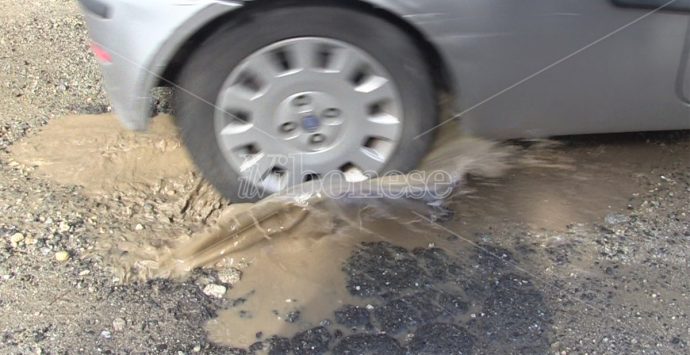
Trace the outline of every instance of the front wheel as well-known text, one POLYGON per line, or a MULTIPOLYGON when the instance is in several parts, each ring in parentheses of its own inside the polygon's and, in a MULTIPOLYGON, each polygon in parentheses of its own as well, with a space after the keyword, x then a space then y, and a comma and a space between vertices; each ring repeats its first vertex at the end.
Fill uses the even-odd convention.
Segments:
POLYGON ((415 167, 428 149, 432 135, 414 138, 432 127, 437 119, 436 97, 427 65, 418 49, 405 33, 392 24, 370 15, 346 8, 323 6, 297 6, 266 9, 221 29, 202 44, 192 56, 180 75, 177 103, 178 122, 183 139, 195 162, 209 181, 225 196, 233 200, 253 200, 301 183, 336 173, 351 181, 359 181, 378 174, 396 171, 406 172, 415 167))

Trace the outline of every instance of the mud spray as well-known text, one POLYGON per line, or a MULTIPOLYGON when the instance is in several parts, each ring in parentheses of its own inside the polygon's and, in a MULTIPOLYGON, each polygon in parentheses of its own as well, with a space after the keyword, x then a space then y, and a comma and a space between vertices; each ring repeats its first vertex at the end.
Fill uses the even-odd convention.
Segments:
MULTIPOLYGON (((343 266, 348 257, 364 243, 383 241, 407 247, 427 247, 436 242, 426 218, 435 219, 446 217, 447 212, 434 197, 434 191, 418 194, 416 199, 358 198, 329 198, 346 190, 362 193, 384 191, 389 195, 416 182, 404 177, 388 177, 356 186, 345 184, 314 184, 301 186, 286 193, 273 195, 255 204, 233 204, 226 208, 214 222, 199 233, 174 237, 166 236, 133 237, 116 243, 105 243, 112 264, 125 282, 158 278, 184 279, 196 268, 212 269, 220 273, 235 269, 242 270, 242 280, 231 285, 226 297, 234 300, 236 305, 224 311, 206 325, 211 341, 224 345, 245 348, 257 342, 257 334, 290 336, 318 325, 332 318, 334 311, 345 304, 366 307, 367 301, 348 292, 343 266)), ((460 140, 444 140, 424 162, 423 171, 443 171, 446 179, 433 186, 440 189, 458 188, 468 172, 484 176, 498 176, 506 169, 510 150, 489 142, 468 138, 460 140)), ((179 163, 180 156, 171 156, 170 160, 179 163)))
MULTIPOLYGON (((408 249, 422 255, 444 250, 461 256, 465 252, 434 223, 461 212, 462 230, 469 233, 512 216, 542 228, 563 228, 564 224, 625 202, 599 196, 627 196, 626 185, 615 182, 594 185, 589 183, 600 166, 587 170, 574 159, 548 153, 554 146, 547 142, 532 142, 528 149, 458 135, 457 127, 447 127, 440 135, 437 145, 422 164, 421 170, 429 174, 442 170, 447 179, 435 188, 454 190, 453 194, 439 201, 434 191, 428 190, 414 198, 330 198, 346 189, 360 191, 396 191, 416 182, 408 176, 383 178, 357 186, 338 184, 325 185, 318 184, 304 185, 287 193, 277 194, 254 204, 232 204, 200 232, 180 235, 141 233, 104 240, 102 248, 109 262, 125 283, 164 277, 184 280, 199 267, 220 274, 241 272, 242 278, 224 281, 229 290, 225 296, 229 307, 207 324, 208 337, 217 344, 246 348, 273 335, 287 337, 327 324, 343 335, 352 334, 355 328, 333 322, 335 312, 346 305, 355 309, 372 309, 379 294, 367 291, 367 280, 377 269, 362 273, 363 278, 354 278, 345 270, 347 261, 385 245, 383 252, 393 260, 405 262, 408 249), (495 179, 517 168, 538 167, 537 172, 507 175, 514 185, 509 194, 502 193, 495 179), (482 201, 473 201, 475 194, 463 183, 474 179, 473 189, 482 190, 482 201), (580 183, 567 188, 560 182, 565 175, 580 183), (569 200, 553 198, 573 190, 569 200)), ((84 186, 89 193, 145 189, 161 180, 174 180, 191 172, 192 167, 178 140, 169 117, 158 117, 150 134, 129 133, 120 128, 111 116, 81 116, 52 121, 42 133, 19 144, 13 152, 15 159, 23 164, 38 167, 38 171, 59 182, 84 186)), ((457 288, 462 286, 451 282, 442 287, 457 288)), ((382 272, 397 273, 398 266, 392 271, 384 268, 382 272)), ((184 209, 191 205, 188 199, 182 204, 184 209)), ((414 283, 410 289, 422 288, 414 283)))

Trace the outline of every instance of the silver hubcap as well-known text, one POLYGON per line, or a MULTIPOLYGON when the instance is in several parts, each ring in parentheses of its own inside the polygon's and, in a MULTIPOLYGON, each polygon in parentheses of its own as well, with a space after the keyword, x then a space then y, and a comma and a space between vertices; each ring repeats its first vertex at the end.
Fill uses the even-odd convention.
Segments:
POLYGON ((335 172, 342 172, 348 181, 365 180, 370 173, 381 171, 397 147, 402 133, 402 108, 397 88, 383 66, 365 52, 350 44, 332 39, 312 37, 303 37, 282 41, 259 50, 248 57, 229 75, 218 97, 215 118, 216 135, 225 158, 240 175, 255 185, 272 192, 335 172))

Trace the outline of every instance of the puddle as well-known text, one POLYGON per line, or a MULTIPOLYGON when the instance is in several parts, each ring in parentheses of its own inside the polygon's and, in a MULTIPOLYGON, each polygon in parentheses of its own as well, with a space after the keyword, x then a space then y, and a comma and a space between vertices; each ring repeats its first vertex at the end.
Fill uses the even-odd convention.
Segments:
MULTIPOLYGON (((409 175, 405 178, 392 177, 356 184, 307 184, 285 194, 275 195, 255 204, 239 204, 231 206, 206 230, 196 235, 152 242, 139 239, 122 242, 116 248, 116 261, 125 279, 147 279, 159 277, 185 278, 194 268, 205 267, 222 272, 228 268, 242 269, 242 281, 234 283, 226 296, 232 305, 207 324, 210 341, 227 346, 245 348, 292 337, 332 337, 332 333, 347 337, 358 332, 336 315, 337 310, 353 308, 369 311, 384 305, 377 283, 365 279, 377 276, 369 261, 358 261, 359 266, 349 267, 352 275, 348 276, 348 264, 359 251, 368 256, 367 248, 386 254, 372 258, 381 258, 408 253, 446 253, 440 247, 450 242, 427 221, 448 219, 450 213, 436 202, 434 193, 461 186, 468 173, 486 178, 500 176, 508 167, 508 159, 514 152, 513 148, 473 138, 466 137, 441 143, 426 159, 422 167, 427 176, 442 169, 445 178, 431 190, 428 185, 413 199, 379 197, 375 198, 329 197, 342 195, 345 189, 365 195, 383 190, 385 196, 420 182, 409 175), (357 282, 362 272, 372 274, 357 282)), ((423 297, 415 293, 430 288, 432 283, 443 283, 449 290, 443 296, 433 293, 434 299, 441 297, 446 301, 463 292, 457 284, 419 274, 423 282, 405 281, 386 297, 423 297)), ((387 311, 378 315, 377 326, 387 328, 398 337, 385 340, 402 343, 410 324, 396 325, 397 320, 389 319, 387 311)), ((401 272, 396 265, 390 270, 381 270, 394 279, 406 279, 412 275, 394 276, 401 272)), ((447 315, 445 311, 438 314, 439 319, 450 320, 458 314, 447 315)), ((406 262, 415 262, 415 256, 409 255, 406 262)), ((373 324, 360 324, 371 331, 373 324)))
POLYGON ((472 193, 466 194, 450 204, 460 218, 453 228, 469 234, 486 231, 496 226, 512 223, 526 224, 532 230, 564 231, 569 226, 586 223, 604 223, 607 216, 621 212, 640 203, 635 197, 641 192, 639 188, 641 179, 649 177, 652 169, 669 166, 690 159, 690 151, 684 143, 674 147, 649 142, 637 135, 611 136, 611 142, 602 142, 601 138, 571 138, 560 143, 549 142, 541 146, 528 149, 517 156, 516 167, 500 178, 489 181, 476 181, 472 186, 472 193), (585 139, 591 139, 594 143, 588 143, 585 139))
MULTIPOLYGON (((203 268, 214 276, 210 282, 228 287, 223 299, 225 307, 206 327, 210 341, 226 346, 278 352, 317 353, 329 350, 338 353, 375 351, 386 353, 448 353, 453 351, 479 349, 486 354, 515 352, 544 353, 549 351, 551 311, 531 276, 513 267, 521 262, 513 251, 486 244, 480 235, 495 232, 499 237, 518 224, 532 231, 563 231, 578 223, 603 223, 607 217, 625 210, 628 205, 642 203, 635 198, 640 182, 654 167, 690 157, 686 146, 679 150, 638 140, 590 143, 582 141, 545 142, 508 146, 466 137, 458 138, 447 129, 422 167, 428 172, 441 170, 449 173, 439 188, 453 186, 456 190, 443 207, 424 193, 416 199, 374 198, 325 198, 343 186, 309 187, 296 193, 274 196, 256 204, 237 204, 229 206, 199 234, 185 235, 137 233, 106 241, 105 251, 124 281, 164 278, 184 279, 194 277, 193 269, 203 268), (241 269, 241 280, 225 281, 218 275, 241 269), (430 222, 437 220, 462 238, 430 222)), ((158 117, 150 134, 125 132, 110 116, 82 116, 53 121, 43 131, 12 148, 16 161, 37 167, 39 173, 58 182, 83 186, 90 192, 132 191, 165 178, 187 174, 193 170, 175 135, 170 118, 158 117)), ((389 192, 411 181, 382 180, 389 192)), ((361 184, 357 191, 371 192, 374 185, 361 184)))
MULTIPOLYGON (((328 213, 317 214, 290 232, 287 238, 280 237, 258 250, 250 250, 234 254, 232 259, 249 262, 250 266, 244 270, 244 277, 230 292, 229 296, 239 300, 239 304, 220 313, 218 317, 207 325, 210 339, 216 343, 238 347, 248 347, 258 341, 256 334, 261 333, 271 336, 291 337, 299 332, 324 324, 331 325, 333 312, 344 305, 355 305, 366 307, 365 301, 349 293, 346 287, 346 275, 341 271, 348 258, 363 242, 385 239, 387 237, 367 233, 351 226, 337 226, 328 213)), ((426 237, 414 241, 410 240, 405 244, 424 245, 426 237)), ((232 265, 234 260, 230 260, 227 264, 232 265)))
POLYGON ((354 346, 355 352, 362 343, 372 342, 382 347, 414 349, 428 331, 433 340, 423 346, 441 346, 431 352, 447 352, 439 338, 455 333, 452 344, 464 344, 470 349, 476 345, 499 352, 510 351, 545 352, 548 348, 549 309, 531 277, 502 262, 504 257, 517 264, 510 252, 489 246, 477 248, 475 234, 520 223, 528 225, 531 230, 563 230, 575 223, 603 222, 607 215, 625 210, 638 186, 638 179, 664 158, 663 148, 650 155, 648 146, 638 151, 624 145, 569 147, 544 141, 524 150, 466 138, 440 145, 424 165, 429 169, 444 169, 461 181, 470 172, 473 178, 468 185, 462 185, 450 202, 455 220, 445 223, 469 241, 457 239, 426 221, 436 211, 424 203, 399 200, 340 200, 270 199, 256 205, 239 207, 220 220, 222 238, 200 235, 171 249, 176 265, 175 274, 203 265, 219 270, 230 267, 243 269, 243 279, 231 287, 226 296, 232 304, 206 325, 210 341, 227 346, 243 348, 298 349, 303 346, 324 350, 354 346), (246 235, 234 233, 229 225, 239 225, 237 217, 249 211, 255 214, 253 218, 244 217, 252 227, 246 235), (269 210, 281 211, 273 224, 254 223, 269 210), (508 156, 513 168, 504 175, 508 156), (424 327, 441 327, 437 334, 424 327), (491 333, 496 338, 489 342, 485 335, 491 333), (377 334, 383 338, 359 339, 377 334), (644 151, 644 159, 637 159, 636 154, 644 151))
POLYGON ((570 225, 602 220, 608 214, 625 209, 633 193, 637 192, 638 182, 632 166, 614 155, 593 156, 587 151, 569 151, 566 159, 549 156, 564 153, 558 148, 549 151, 545 150, 539 151, 540 159, 549 160, 567 160, 557 164, 553 167, 536 165, 531 167, 513 170, 500 179, 489 182, 477 182, 472 192, 452 203, 453 208, 461 218, 460 222, 466 232, 478 232, 491 226, 509 223, 524 223, 534 230, 546 230, 563 231, 570 225))
POLYGON ((62 184, 83 186, 87 192, 97 194, 105 192, 122 191, 126 192, 135 189, 145 189, 165 179, 173 179, 188 175, 193 171, 193 166, 178 138, 172 116, 159 116, 152 120, 150 130, 145 133, 132 132, 124 128, 112 114, 105 115, 91 115, 69 116, 52 120, 37 134, 20 141, 11 148, 12 157, 18 162, 26 166, 36 166, 39 174, 62 184))

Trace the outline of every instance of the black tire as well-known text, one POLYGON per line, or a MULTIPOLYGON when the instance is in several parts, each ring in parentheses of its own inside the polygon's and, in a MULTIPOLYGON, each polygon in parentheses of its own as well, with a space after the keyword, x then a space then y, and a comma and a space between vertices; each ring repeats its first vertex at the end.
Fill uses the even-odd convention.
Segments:
POLYGON ((395 170, 405 172, 415 168, 427 151, 434 135, 428 134, 416 139, 417 135, 433 127, 438 119, 437 97, 428 66, 414 42, 396 26, 373 15, 349 8, 321 5, 307 5, 270 8, 244 15, 236 21, 221 28, 199 46, 180 73, 179 84, 185 90, 178 90, 175 103, 178 123, 183 140, 195 163, 204 175, 221 194, 232 201, 248 200, 238 197, 240 183, 239 176, 225 159, 215 138, 214 123, 214 108, 210 103, 215 103, 224 82, 233 69, 245 58, 256 51, 281 40, 305 36, 333 38, 356 45, 383 64, 397 85, 402 102, 404 121, 401 143, 385 167, 385 171, 395 170))

